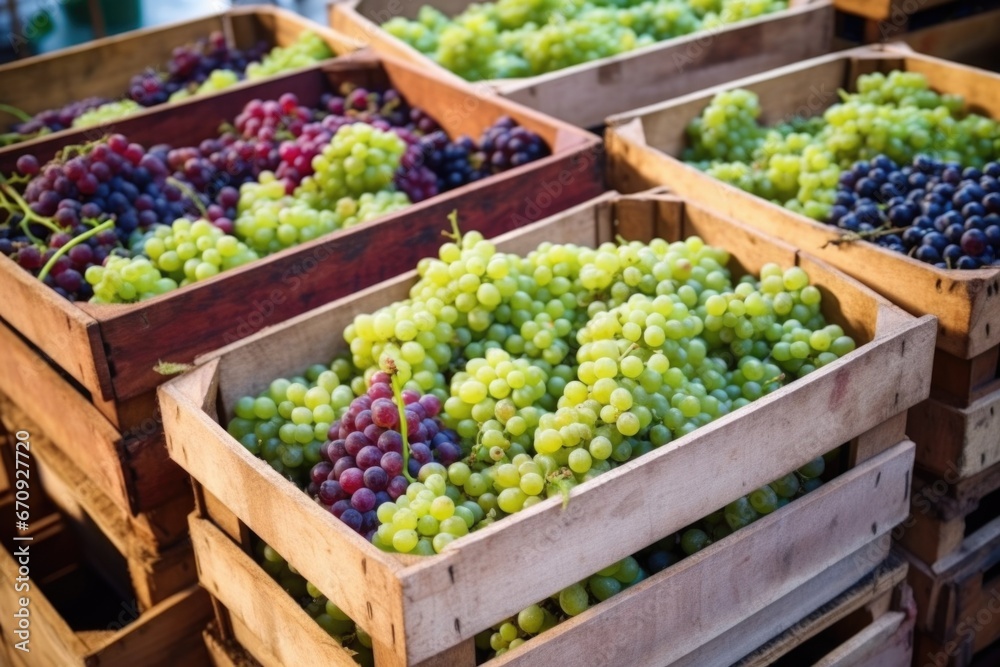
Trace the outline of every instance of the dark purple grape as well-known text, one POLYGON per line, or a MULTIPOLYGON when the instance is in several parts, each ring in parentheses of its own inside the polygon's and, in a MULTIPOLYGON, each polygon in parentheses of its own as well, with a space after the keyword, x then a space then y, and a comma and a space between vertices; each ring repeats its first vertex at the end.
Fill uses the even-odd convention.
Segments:
POLYGON ((353 510, 352 506, 349 499, 341 499, 334 503, 330 508, 331 513, 337 518, 341 518, 344 513, 349 510, 353 510))
POLYGON ((987 239, 985 234, 979 229, 970 229, 962 234, 960 240, 961 248, 964 253, 971 257, 977 257, 981 255, 985 252, 987 245, 987 239))
POLYGON ((331 505, 340 500, 347 498, 348 494, 344 490, 338 481, 326 479, 319 483, 319 489, 318 494, 321 501, 327 505, 331 505))
POLYGON ((356 468, 354 457, 346 454, 334 463, 333 471, 334 479, 339 480, 343 472, 350 469, 356 468))
POLYGON ((356 456, 357 466, 362 470, 366 470, 374 466, 378 466, 383 454, 383 452, 376 446, 370 445, 363 448, 356 456))
POLYGON ((362 487, 355 492, 351 497, 351 503, 353 508, 362 513, 367 512, 374 509, 376 500, 374 491, 368 488, 362 487))
POLYGON ((348 435, 345 440, 345 448, 348 454, 355 456, 366 446, 373 444, 363 433, 355 431, 349 434, 348 435))
POLYGON ((363 519, 362 514, 352 507, 352 508, 345 510, 339 517, 342 522, 356 532, 360 532, 363 524, 363 519))
POLYGON ((373 491, 381 491, 385 490, 389 482, 390 477, 386 470, 376 465, 365 470, 363 478, 365 486, 373 491))
POLYGON ((387 486, 386 491, 388 493, 392 500, 394 500, 405 494, 409 484, 405 476, 399 475, 392 478, 387 486))
POLYGON ((377 398, 373 400, 370 414, 374 423, 382 428, 389 429, 396 429, 399 425, 399 412, 395 403, 391 400, 387 398, 377 398))
POLYGON ((363 478, 363 472, 357 466, 343 471, 338 478, 339 483, 346 493, 352 494, 364 485, 363 478))
POLYGON ((402 455, 397 452, 386 452, 380 459, 379 467, 391 477, 394 477, 402 474, 403 460, 402 455))

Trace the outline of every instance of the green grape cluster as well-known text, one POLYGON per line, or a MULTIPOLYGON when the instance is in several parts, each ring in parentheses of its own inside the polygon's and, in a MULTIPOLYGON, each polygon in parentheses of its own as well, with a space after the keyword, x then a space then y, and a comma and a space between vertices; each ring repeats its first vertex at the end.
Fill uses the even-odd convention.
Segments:
POLYGON ((478 634, 475 639, 477 648, 488 653, 490 658, 498 657, 511 650, 515 649, 529 639, 550 629, 562 622, 585 611, 589 608, 643 581, 649 576, 635 557, 628 556, 582 581, 571 585, 547 599, 523 609, 515 616, 495 625, 490 629, 478 634))
POLYGON ((364 667, 374 667, 374 657, 371 637, 334 603, 327 598, 314 586, 303 577, 274 549, 260 540, 255 540, 254 549, 256 560, 263 568, 303 609, 325 631, 340 644, 352 652, 353 661, 364 667))
POLYGON ((239 399, 234 407, 235 416, 227 426, 227 431, 251 453, 264 459, 276 470, 301 487, 308 485, 308 472, 321 458, 320 448, 327 440, 331 424, 341 417, 348 408, 355 395, 350 384, 353 374, 350 364, 340 358, 328 365, 318 364, 311 366, 300 376, 277 379, 256 396, 249 396, 239 399))
POLYGON ((476 502, 462 499, 457 483, 462 477, 461 463, 453 464, 454 474, 437 463, 428 463, 421 468, 420 481, 413 482, 408 487, 405 495, 379 506, 377 512, 380 525, 372 539, 373 544, 389 551, 422 555, 430 555, 440 552, 452 541, 469 533, 476 524, 484 520, 486 516, 484 509, 476 502))
POLYGON ((109 123, 126 117, 141 111, 145 108, 129 98, 106 103, 79 115, 72 122, 72 128, 84 128, 109 123))
POLYGON ((225 270, 231 269, 257 259, 258 255, 241 242, 205 220, 191 221, 182 217, 170 225, 156 225, 136 240, 131 258, 110 257, 105 266, 91 266, 84 277, 94 288, 94 303, 128 303, 147 299, 195 282, 206 280, 225 270))
POLYGON ((397 16, 383 24, 383 29, 430 57, 444 67, 469 80, 498 79, 535 75, 623 53, 664 40, 757 17, 788 8, 786 0, 500 0, 494 3, 474 3, 452 20, 430 6, 423 6, 414 21, 397 16))
POLYGON ((239 73, 232 70, 224 69, 218 69, 212 71, 206 79, 193 90, 186 88, 182 88, 173 93, 169 99, 172 102, 181 101, 196 96, 224 90, 237 84, 241 78, 239 73))
POLYGON ((145 257, 128 258, 115 255, 110 255, 103 266, 90 266, 85 273, 85 280, 93 286, 94 294, 90 301, 94 303, 130 303, 152 298, 178 288, 177 282, 165 276, 145 257))
POLYGON ((808 119, 797 118, 769 128, 758 123, 762 111, 756 94, 741 89, 719 93, 687 129, 689 144, 683 158, 714 177, 814 219, 825 220, 835 199, 840 174, 854 163, 884 154, 898 163, 910 162, 917 154, 979 168, 1000 154, 1000 123, 969 111, 961 97, 931 91, 926 77, 918 73, 897 71, 859 76, 854 94, 841 91, 841 102, 828 108, 821 116, 808 119))
POLYGON ((320 61, 333 57, 333 53, 327 43, 317 33, 306 31, 291 44, 285 47, 275 47, 259 62, 251 63, 247 66, 246 77, 251 80, 268 77, 286 71, 315 64, 320 61))
POLYGON ((314 174, 305 178, 295 192, 295 196, 304 200, 317 210, 334 209, 343 198, 358 198, 365 194, 374 194, 392 188, 394 177, 406 148, 405 142, 394 132, 384 131, 366 123, 347 124, 339 128, 331 141, 313 161, 314 174))

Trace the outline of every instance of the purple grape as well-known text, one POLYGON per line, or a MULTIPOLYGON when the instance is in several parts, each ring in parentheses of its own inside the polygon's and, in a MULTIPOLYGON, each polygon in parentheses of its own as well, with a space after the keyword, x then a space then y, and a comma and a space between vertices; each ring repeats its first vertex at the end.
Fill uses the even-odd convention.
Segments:
POLYGON ((339 517, 341 521, 353 530, 360 533, 363 523, 363 519, 362 514, 352 507, 344 511, 339 517))
POLYGON ((335 464, 340 458, 348 455, 346 450, 345 441, 343 440, 337 439, 327 443, 325 451, 326 455, 330 462, 335 464))
POLYGON ((318 494, 321 501, 327 505, 331 505, 340 500, 347 498, 348 494, 344 490, 338 481, 330 480, 323 480, 319 485, 319 489, 318 494))
POLYGON ((349 434, 345 440, 345 448, 348 454, 355 456, 366 446, 373 444, 362 432, 354 432, 349 434))
POLYGON ((380 427, 387 429, 396 429, 399 425, 399 414, 397 406, 393 401, 386 398, 378 398, 373 401, 371 413, 374 423, 380 427))
POLYGON ((374 491, 364 487, 359 489, 352 495, 351 500, 352 507, 358 511, 363 513, 372 510, 375 506, 376 499, 374 491))
POLYGON ((393 451, 383 454, 381 459, 379 465, 391 478, 402 474, 403 458, 401 454, 393 451))
POLYGON ((341 486, 346 493, 353 495, 356 491, 364 486, 363 472, 360 468, 353 467, 342 472, 338 479, 341 486))
POLYGON ((377 447, 384 452, 391 452, 402 453, 402 439, 401 434, 393 430, 387 430, 379 437, 377 447))
POLYGON ((365 470, 363 477, 365 486, 373 491, 380 491, 385 490, 389 482, 389 476, 387 471, 376 465, 365 470))
POLYGON ((325 479, 326 481, 333 469, 333 465, 328 461, 321 461, 313 466, 310 472, 310 477, 311 481, 317 484, 322 484, 325 479))
POLYGON ((378 447, 371 445, 365 447, 357 454, 356 458, 357 466, 362 470, 366 470, 374 466, 378 466, 383 453, 378 447))
POLYGON ((353 509, 349 499, 342 499, 334 503, 330 508, 331 513, 338 518, 341 518, 345 511, 353 509))
POLYGON ((362 410, 354 420, 354 428, 358 431, 364 431, 367 427, 373 423, 373 410, 362 410))
POLYGON ((364 435, 372 442, 377 442, 378 440, 385 431, 385 430, 374 424, 369 424, 364 430, 364 435))
POLYGON ((392 478, 387 486, 386 491, 388 493, 392 500, 394 500, 405 494, 409 483, 405 476, 399 475, 392 478))
POLYGON ((353 456, 347 455, 348 456, 341 457, 334 465, 333 471, 334 479, 339 480, 344 471, 356 468, 355 460, 353 456))

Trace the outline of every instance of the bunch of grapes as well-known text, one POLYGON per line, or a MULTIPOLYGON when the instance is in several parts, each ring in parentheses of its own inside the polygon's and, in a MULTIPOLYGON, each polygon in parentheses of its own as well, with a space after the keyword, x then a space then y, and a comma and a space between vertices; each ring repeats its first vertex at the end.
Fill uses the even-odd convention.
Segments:
POLYGON ((119 100, 106 103, 82 113, 72 121, 72 128, 82 128, 109 123, 141 111, 143 107, 131 100, 119 100))
POLYGON ((70 103, 59 109, 41 111, 30 118, 15 124, 11 127, 11 134, 3 135, 3 145, 23 140, 49 132, 56 132, 72 127, 75 119, 88 112, 110 102, 111 101, 100 97, 92 97, 70 103))
POLYGON ((190 45, 177 47, 173 52, 164 73, 148 70, 133 77, 129 85, 128 94, 131 99, 146 107, 165 103, 174 95, 190 86, 197 88, 219 71, 229 71, 240 77, 251 62, 259 61, 267 49, 266 43, 260 42, 246 50, 229 47, 222 32, 213 32, 209 37, 190 45))
POLYGON ((992 160, 981 169, 943 162, 920 154, 908 165, 901 167, 887 156, 881 155, 867 161, 860 161, 840 175, 836 198, 827 222, 847 231, 863 234, 879 245, 945 269, 971 269, 1000 264, 1000 163, 992 160))
POLYGON ((246 77, 251 80, 264 78, 290 70, 308 66, 329 58, 334 55, 327 43, 318 35, 312 32, 305 32, 287 47, 276 47, 266 54, 260 62, 251 62, 246 68, 246 77))
POLYGON ((499 0, 495 2, 473 4, 452 19, 430 6, 422 6, 415 21, 397 17, 383 23, 382 28, 448 69, 471 81, 531 76, 626 52, 664 40, 757 17, 788 8, 788 0, 604 0, 597 2, 565 2, 553 0, 499 0))
MULTIPOLYGON (((841 92, 842 101, 826 110, 822 117, 810 119, 797 118, 768 129, 759 125, 760 106, 755 94, 739 90, 720 93, 688 128, 690 145, 683 158, 714 177, 814 219, 840 222, 844 211, 834 208, 838 201, 846 201, 846 195, 837 195, 842 172, 855 169, 855 163, 883 157, 891 164, 908 164, 920 155, 924 159, 980 170, 1000 155, 1000 126, 996 121, 968 111, 961 97, 934 93, 923 74, 897 71, 887 74, 875 73, 858 77, 856 93, 841 92)), ((865 220, 857 220, 858 224, 877 222, 878 215, 864 213, 865 220)), ((863 213, 878 204, 866 201, 863 213)), ((889 239, 888 244, 906 247, 896 239, 889 239)), ((943 261, 924 251, 936 263, 943 261)))

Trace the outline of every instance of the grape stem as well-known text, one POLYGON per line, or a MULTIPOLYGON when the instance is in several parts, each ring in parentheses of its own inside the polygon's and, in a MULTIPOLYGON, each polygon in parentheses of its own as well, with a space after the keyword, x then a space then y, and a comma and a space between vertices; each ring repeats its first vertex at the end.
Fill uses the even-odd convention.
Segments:
POLYGON ((4 208, 12 214, 16 213, 22 215, 20 226, 27 236, 38 243, 42 242, 30 232, 28 228, 29 221, 33 221, 47 228, 54 233, 58 233, 62 231, 52 219, 41 216, 35 213, 27 202, 5 181, 0 181, 0 208, 4 208), (13 200, 12 204, 8 199, 13 200))
POLYGON ((408 466, 410 454, 410 448, 408 440, 408 431, 405 410, 405 405, 402 396, 402 383, 394 360, 390 358, 386 360, 386 366, 390 375, 395 400, 399 416, 400 426, 400 433, 402 441, 402 447, 403 465, 402 472, 406 479, 411 483, 416 482, 410 474, 408 466))
POLYGON ((32 118, 29 114, 18 108, 7 104, 0 104, 0 111, 4 112, 18 119, 23 122, 29 122, 32 118))
POLYGON ((91 229, 84 232, 71 240, 57 250, 44 266, 38 276, 39 281, 43 281, 47 277, 51 269, 59 258, 66 254, 69 250, 97 234, 103 231, 114 228, 115 220, 109 220, 91 229))
POLYGON ((108 134, 97 139, 82 144, 68 145, 58 151, 53 161, 60 162, 65 162, 72 157, 87 155, 99 144, 107 140, 108 134))
POLYGON ((559 490, 562 497, 562 506, 565 510, 570 501, 570 493, 571 487, 566 480, 572 477, 574 473, 569 469, 565 467, 551 473, 547 477, 547 481, 555 486, 559 490))
POLYGON ((158 374, 167 376, 174 375, 186 372, 195 368, 195 366, 191 364, 171 362, 165 362, 161 360, 153 369, 158 374))
POLYGON ((861 240, 866 240, 899 233, 905 228, 897 228, 891 227, 889 228, 878 229, 867 232, 847 232, 842 238, 828 240, 822 247, 824 248, 830 245, 838 246, 843 244, 852 243, 861 240))
POLYGON ((448 216, 448 219, 451 224, 452 231, 450 232, 442 230, 442 235, 450 239, 457 244, 461 244, 462 235, 459 227, 457 210, 453 210, 448 216))

